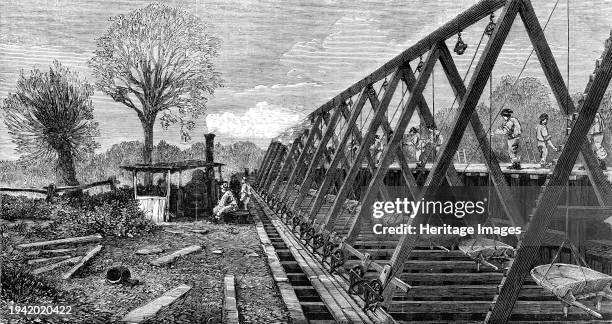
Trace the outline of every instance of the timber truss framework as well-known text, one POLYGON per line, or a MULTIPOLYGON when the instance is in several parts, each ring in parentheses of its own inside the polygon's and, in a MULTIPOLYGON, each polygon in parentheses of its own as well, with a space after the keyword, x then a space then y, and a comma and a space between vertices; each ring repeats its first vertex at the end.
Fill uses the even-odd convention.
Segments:
MULTIPOLYGON (((496 193, 502 203, 503 212, 512 225, 527 228, 519 238, 514 261, 502 280, 501 286, 486 317, 486 323, 504 323, 508 321, 526 276, 533 267, 543 238, 575 162, 581 156, 600 205, 612 207, 612 187, 597 164, 597 160, 586 139, 587 132, 592 122, 612 76, 612 52, 609 41, 584 92, 585 96, 579 107, 575 107, 563 79, 530 0, 483 0, 462 13, 320 107, 310 115, 311 127, 298 137, 289 147, 277 141, 270 143, 255 182, 255 187, 277 210, 297 224, 305 226, 334 244, 336 249, 364 257, 352 247, 369 215, 371 206, 378 197, 384 199, 390 196, 382 181, 394 160, 399 162, 403 178, 414 200, 432 198, 445 179, 450 186, 462 186, 452 161, 469 123, 474 130, 496 193), (517 15, 522 21, 556 101, 566 115, 581 111, 558 161, 541 192, 537 205, 526 218, 522 217, 496 157, 488 154, 490 147, 488 132, 484 127, 476 108, 499 54, 517 15), (418 186, 401 147, 402 137, 415 111, 428 126, 435 126, 435 121, 423 93, 436 62, 439 62, 460 104, 454 117, 448 134, 422 187, 418 186), (463 82, 445 40, 500 9, 498 19, 467 85, 463 82), (347 200, 364 162, 372 175, 366 190, 361 195, 357 216, 352 220, 345 237, 329 239, 347 200), (400 83, 407 88, 408 99, 403 102, 397 123, 393 128, 388 119, 389 106, 400 83), (379 130, 391 135, 377 164, 369 151, 379 130), (368 101, 374 114, 366 130, 362 132, 357 125, 357 121, 368 101), (313 222, 331 188, 335 190, 332 206, 322 219, 313 222), (318 187, 307 213, 296 212, 313 187, 318 187), (327 161, 322 182, 315 185, 315 176, 323 161, 327 161), (416 73, 410 65, 422 56, 426 57, 416 73), (298 194, 292 202, 288 202, 289 194, 297 187, 298 194), (384 79, 384 84, 377 93, 374 84, 384 79)), ((401 272, 416 243, 417 235, 403 235, 395 248, 389 265, 380 268, 382 281, 395 283, 385 286, 383 297, 389 297, 394 288, 405 286, 391 275, 401 272)), ((420 215, 410 220, 409 224, 417 226, 426 220, 420 215)), ((333 258, 333 254, 327 253, 324 257, 333 258)))

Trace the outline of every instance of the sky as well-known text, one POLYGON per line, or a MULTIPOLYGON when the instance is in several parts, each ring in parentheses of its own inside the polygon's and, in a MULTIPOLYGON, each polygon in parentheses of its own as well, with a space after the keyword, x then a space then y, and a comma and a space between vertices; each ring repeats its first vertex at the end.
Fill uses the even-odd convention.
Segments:
MULTIPOLYGON (((478 1, 456 0, 427 1, 423 0, 374 0, 360 1, 310 0, 306 1, 246 0, 210 1, 206 0, 176 1, 163 2, 183 9, 199 17, 208 24, 211 32, 222 40, 220 55, 214 62, 226 83, 208 103, 207 114, 199 122, 191 141, 202 141, 205 133, 214 132, 221 143, 249 140, 263 147, 283 130, 299 121, 316 108, 473 4, 478 1)), ((95 40, 110 26, 107 18, 146 6, 150 1, 54 0, 1 0, 0 5, 0 99, 13 90, 21 69, 27 72, 35 67, 47 70, 54 58, 94 82, 87 64, 95 48, 95 40)), ((612 0, 569 1, 570 37, 570 92, 582 91, 612 27, 612 0)), ((101 151, 124 140, 143 140, 142 130, 135 113, 96 90, 94 97, 95 116, 100 125, 101 151)), ((507 74, 516 76, 531 51, 531 46, 521 22, 517 18, 493 73, 495 79, 507 74)), ((545 32, 563 76, 567 74, 567 0, 560 0, 545 32)), ((461 73, 466 70, 486 23, 486 19, 463 32, 463 38, 469 45, 466 55, 454 57, 461 73)), ((454 99, 440 69, 434 71, 436 97, 432 95, 432 86, 428 86, 424 95, 432 99, 435 107, 448 107, 454 99)), ((4 124, 0 122, 0 159, 14 159, 18 157, 4 124)), ((177 127, 164 130, 158 125, 155 131, 155 141, 163 140, 184 147, 192 143, 182 143, 177 127)), ((556 1, 532 0, 542 25, 548 17, 556 1)), ((523 74, 545 80, 534 54, 523 74)), ((452 49, 455 37, 446 42, 452 49)))

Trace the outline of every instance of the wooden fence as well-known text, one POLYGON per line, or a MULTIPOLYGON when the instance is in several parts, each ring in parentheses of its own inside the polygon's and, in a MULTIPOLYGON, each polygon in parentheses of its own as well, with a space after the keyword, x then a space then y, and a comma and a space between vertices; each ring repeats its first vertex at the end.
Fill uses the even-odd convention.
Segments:
POLYGON ((52 201, 54 196, 61 192, 65 192, 89 189, 95 187, 108 185, 112 191, 116 190, 116 186, 119 182, 117 181, 116 177, 113 176, 108 179, 103 181, 93 182, 93 183, 75 186, 68 186, 56 187, 53 183, 46 186, 42 188, 20 188, 4 187, 0 187, 0 192, 25 192, 36 193, 46 195, 46 201, 52 201))

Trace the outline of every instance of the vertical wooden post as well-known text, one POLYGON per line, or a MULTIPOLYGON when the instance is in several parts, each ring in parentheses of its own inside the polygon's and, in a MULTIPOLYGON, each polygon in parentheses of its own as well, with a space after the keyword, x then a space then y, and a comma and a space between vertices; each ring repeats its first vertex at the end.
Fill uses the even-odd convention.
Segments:
POLYGON ((116 187, 116 183, 117 181, 115 176, 111 176, 109 179, 109 183, 110 189, 111 191, 115 192, 117 188, 116 187))
POLYGON ((137 191, 137 176, 138 172, 134 170, 133 172, 132 170, 133 180, 133 184, 134 198, 135 200, 138 196, 137 191))
POLYGON ((177 200, 176 215, 183 214, 182 206, 183 198, 182 178, 182 171, 178 171, 178 181, 177 196, 177 200))
POLYGON ((165 176, 166 180, 166 191, 167 189, 166 198, 166 202, 167 200, 166 206, 166 210, 164 218, 164 221, 168 221, 170 218, 170 209, 171 189, 171 172, 172 171, 168 170, 165 176))
POLYGON ((46 201, 51 202, 53 201, 55 193, 55 188, 56 188, 54 184, 52 183, 47 186, 47 188, 46 201))

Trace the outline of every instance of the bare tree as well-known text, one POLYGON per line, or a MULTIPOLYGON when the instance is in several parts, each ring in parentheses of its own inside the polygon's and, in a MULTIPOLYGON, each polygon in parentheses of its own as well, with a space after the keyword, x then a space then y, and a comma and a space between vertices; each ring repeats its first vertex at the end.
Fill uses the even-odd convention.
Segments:
POLYGON ((27 161, 42 161, 57 160, 57 181, 62 184, 73 185, 78 185, 75 169, 75 161, 94 151, 99 146, 93 139, 98 136, 97 123, 93 119, 93 106, 90 98, 93 93, 93 86, 55 60, 48 73, 44 73, 37 69, 32 70, 27 77, 22 70, 17 83, 16 91, 3 100, 2 108, 5 113, 5 123, 17 147, 18 153, 26 154, 21 157, 27 161))
MULTIPOLYGON (((205 111, 208 98, 213 95, 216 88, 222 86, 220 75, 213 67, 212 59, 218 55, 220 40, 208 33, 208 27, 198 18, 190 13, 161 4, 155 3, 125 15, 120 15, 110 18, 111 23, 106 33, 98 39, 95 55, 89 63, 97 80, 96 86, 109 96, 136 112, 144 131, 143 163, 152 164, 153 138, 153 128, 159 113, 163 114, 160 118, 163 128, 175 123, 180 123, 183 140, 188 140, 190 131, 195 127, 195 119, 199 118, 205 111)), ((147 183, 151 181, 148 176, 147 183)))

